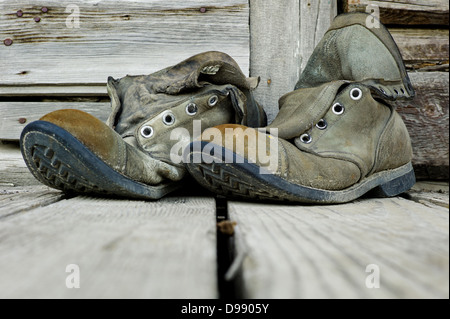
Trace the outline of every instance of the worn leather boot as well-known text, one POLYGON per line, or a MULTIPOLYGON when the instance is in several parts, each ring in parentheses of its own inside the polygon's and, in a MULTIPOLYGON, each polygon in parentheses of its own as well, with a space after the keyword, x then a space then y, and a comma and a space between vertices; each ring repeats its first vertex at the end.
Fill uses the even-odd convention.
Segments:
POLYGON ((179 156, 186 145, 206 128, 225 123, 237 123, 256 127, 267 124, 264 111, 254 100, 251 91, 258 85, 258 79, 246 78, 234 60, 226 54, 219 52, 206 52, 190 58, 176 65, 149 75, 129 76, 116 80, 110 77, 107 84, 112 106, 112 110, 106 124, 85 112, 74 110, 61 110, 50 113, 25 127, 20 140, 23 157, 32 174, 44 184, 67 192, 88 193, 147 199, 158 199, 181 186, 187 171, 179 156))
POLYGON ((308 203, 344 203, 354 200, 371 191, 378 196, 395 196, 410 189, 415 184, 415 177, 411 162, 412 150, 409 134, 401 118, 392 106, 374 97, 369 87, 361 83, 350 83, 346 81, 336 81, 311 88, 299 89, 287 94, 280 99, 280 111, 273 123, 260 131, 238 125, 222 125, 205 131, 200 141, 193 142, 186 150, 186 160, 189 172, 200 184, 221 194, 241 198, 279 200, 308 203))
POLYGON ((313 52, 294 89, 311 87, 337 80, 345 80, 359 82, 372 88, 385 99, 393 100, 405 98, 411 98, 415 97, 415 92, 405 68, 401 54, 388 29, 378 21, 373 24, 374 17, 365 13, 350 13, 337 16, 324 36, 313 52))

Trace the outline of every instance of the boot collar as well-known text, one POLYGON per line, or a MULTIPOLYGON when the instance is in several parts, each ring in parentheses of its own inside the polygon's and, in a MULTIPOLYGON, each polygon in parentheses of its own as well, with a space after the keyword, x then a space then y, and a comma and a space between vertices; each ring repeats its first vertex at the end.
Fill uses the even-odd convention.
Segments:
MULTIPOLYGON (((168 95, 172 96, 186 94, 204 87, 210 84, 221 85, 230 84, 245 92, 249 92, 257 87, 259 83, 259 78, 247 78, 233 59, 225 53, 212 51, 196 55, 175 65, 149 75, 131 76, 126 76, 120 79, 108 78, 107 90, 111 100, 112 110, 106 124, 114 128, 122 116, 131 112, 135 118, 137 112, 144 112, 142 119, 149 118, 161 112, 161 108, 149 108, 145 111, 138 109, 165 98, 161 95, 168 95)), ((263 111, 253 99, 249 99, 243 113, 257 114, 251 118, 258 118, 258 123, 249 123, 253 126, 264 126, 265 117, 261 115, 263 111)), ((126 120, 121 119, 122 122, 131 122, 126 120)))

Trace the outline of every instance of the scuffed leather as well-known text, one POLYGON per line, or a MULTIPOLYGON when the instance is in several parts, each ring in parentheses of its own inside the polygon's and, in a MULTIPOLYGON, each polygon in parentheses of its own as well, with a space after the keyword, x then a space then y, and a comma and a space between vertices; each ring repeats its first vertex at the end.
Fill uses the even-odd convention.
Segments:
POLYGON ((167 180, 177 181, 182 179, 185 173, 184 170, 150 157, 138 149, 129 145, 121 138, 119 134, 95 117, 83 111, 71 109, 63 109, 46 114, 39 120, 50 122, 66 130, 76 138, 84 145, 113 169, 122 174, 136 181, 148 184, 155 185, 167 180))
MULTIPOLYGON (((278 129, 278 145, 268 156, 277 163, 272 173, 294 184, 332 191, 346 189, 372 174, 400 167, 412 161, 412 149, 409 134, 402 120, 393 107, 375 98, 370 88, 360 83, 349 83, 345 81, 335 81, 315 88, 299 89, 280 98, 280 111, 274 122, 262 131, 255 132, 259 136, 258 140, 266 140, 267 146, 270 140, 277 137, 267 135, 271 129, 278 129), (334 114, 333 107, 337 102, 345 108, 343 114, 334 114), (326 120, 327 129, 320 129, 315 125, 321 120, 326 120), (309 134, 312 139, 310 143, 304 143, 300 137, 304 134, 309 134), (356 101, 350 94, 356 89, 363 94, 356 101)), ((228 148, 232 145, 233 151, 261 167, 265 167, 256 150, 257 145, 245 142, 245 148, 236 148, 236 141, 244 139, 241 132, 225 139, 212 141, 206 130, 202 140, 215 143, 228 148), (250 154, 256 154, 257 158, 251 158, 250 154)), ((249 128, 233 125, 223 125, 215 127, 224 133, 229 129, 240 128, 240 132, 249 128)))
POLYGON ((363 83, 370 87, 381 96, 388 99, 412 98, 415 94, 398 48, 390 33, 380 22, 380 28, 369 28, 366 24, 367 18, 374 19, 370 15, 363 13, 350 13, 337 16, 330 27, 313 52, 296 85, 295 89, 312 87, 338 80, 345 80, 363 83))
POLYGON ((111 112, 106 124, 118 134, 127 144, 127 160, 125 174, 136 179, 145 179, 144 183, 154 185, 159 183, 164 179, 178 181, 187 173, 183 164, 172 161, 171 154, 176 143, 184 143, 183 147, 193 140, 193 120, 199 120, 203 130, 209 127, 226 123, 236 123, 257 127, 266 125, 266 115, 263 109, 253 98, 252 91, 259 84, 259 78, 247 78, 233 59, 223 52, 210 51, 193 56, 175 65, 149 75, 127 76, 120 79, 108 78, 107 88, 111 101, 111 112), (171 139, 171 133, 178 128, 187 129, 187 134, 176 139, 171 139), (195 103, 198 108, 198 114, 188 115, 185 110, 188 103, 195 103), (163 119, 168 112, 174 116, 174 123, 170 125, 164 124, 163 119), (150 138, 142 134, 142 129, 149 126, 152 128, 154 133, 150 138), (211 108, 208 104, 208 99, 213 96, 218 96, 219 102, 211 108), (153 170, 159 174, 146 173, 153 170))

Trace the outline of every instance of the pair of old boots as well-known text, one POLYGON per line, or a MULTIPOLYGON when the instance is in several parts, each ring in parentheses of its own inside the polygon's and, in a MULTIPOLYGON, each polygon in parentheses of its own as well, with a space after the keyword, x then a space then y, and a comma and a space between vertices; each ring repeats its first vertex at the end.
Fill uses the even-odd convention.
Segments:
POLYGON ((411 188, 415 181, 411 163, 412 151, 408 132, 400 116, 386 101, 413 97, 414 93, 397 46, 385 26, 371 29, 366 27, 367 15, 357 13, 338 16, 313 53, 294 90, 280 98, 278 116, 267 126, 264 110, 254 99, 252 91, 258 84, 258 78, 247 78, 233 59, 222 52, 207 52, 192 57, 178 64, 147 76, 127 76, 119 80, 109 78, 107 86, 113 108, 106 124, 86 113, 75 110, 62 110, 50 113, 26 126, 21 137, 21 150, 27 166, 36 178, 46 185, 69 192, 102 194, 145 199, 157 199, 183 186, 192 187, 183 183, 189 175, 211 191, 233 197, 282 200, 311 203, 342 203, 351 201, 371 191, 379 196, 395 196, 411 188))

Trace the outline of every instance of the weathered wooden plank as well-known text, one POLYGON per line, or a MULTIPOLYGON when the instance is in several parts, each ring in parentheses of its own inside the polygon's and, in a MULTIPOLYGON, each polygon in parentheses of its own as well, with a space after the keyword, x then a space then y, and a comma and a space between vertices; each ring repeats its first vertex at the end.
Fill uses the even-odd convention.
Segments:
POLYGON ((411 137, 414 155, 413 162, 415 168, 416 174, 419 179, 443 179, 448 180, 449 176, 449 74, 444 72, 421 72, 417 73, 410 73, 411 80, 416 90, 416 97, 411 101, 396 102, 397 109, 404 120, 411 137))
POLYGON ((27 124, 40 118, 44 115, 55 110, 66 109, 78 109, 89 113, 105 122, 110 112, 110 103, 104 102, 0 102, 0 139, 7 140, 18 140, 23 129, 27 124))
POLYGON ((243 287, 243 297, 250 298, 449 298, 449 220, 448 209, 438 206, 430 207, 401 198, 387 199, 367 199, 344 205, 332 206, 313 206, 269 205, 233 202, 229 204, 229 217, 236 222, 235 235, 237 261, 241 263, 236 273, 243 287), (376 282, 375 271, 379 271, 379 288, 368 288, 376 282))
MULTIPOLYGON (((323 36, 329 28, 331 23, 337 14, 337 0, 332 0, 330 1, 300 1, 300 57, 301 61, 300 70, 303 70, 317 45, 322 39, 323 36)), ((296 81, 298 81, 298 76, 296 81)))
POLYGON ((5 217, 32 209, 38 207, 44 207, 54 203, 64 198, 64 194, 61 192, 43 185, 23 186, 0 185, 0 219, 5 217))
POLYGON ((444 207, 448 209, 449 207, 449 183, 441 181, 419 181, 405 194, 408 199, 421 203, 425 205, 436 205, 444 207))
POLYGON ((416 191, 412 190, 408 192, 408 198, 419 203, 426 205, 431 205, 429 204, 441 206, 445 208, 449 209, 449 196, 448 191, 446 194, 444 193, 425 192, 421 191, 416 191))
POLYGON ((404 61, 408 70, 427 69, 448 71, 449 66, 449 30, 429 29, 422 29, 412 28, 408 29, 402 28, 396 28, 392 29, 389 29, 400 50, 404 61))
POLYGON ((383 24, 405 25, 449 25, 449 2, 446 0, 386 0, 382 1, 362 0, 344 0, 344 8, 345 12, 351 12, 355 11, 366 12, 368 5, 378 6, 380 13, 380 19, 383 24))
POLYGON ((448 194, 449 192, 449 182, 447 181, 419 181, 414 185, 412 189, 413 191, 422 192, 435 193, 448 194))
POLYGON ((300 45, 299 41, 300 37, 299 20, 299 0, 287 1, 281 5, 275 0, 250 0, 251 11, 250 12, 250 28, 251 32, 250 53, 250 72, 251 76, 261 76, 261 81, 259 86, 255 91, 255 96, 258 102, 265 108, 269 123, 274 119, 278 111, 278 100, 283 94, 292 90, 299 76, 300 66, 300 45))
POLYGON ((106 80, 104 84, 96 85, 78 85, 74 84, 60 85, 6 85, 0 85, 0 97, 35 97, 33 98, 42 97, 94 97, 92 98, 101 97, 106 97, 107 93, 106 80))
POLYGON ((22 157, 18 143, 10 144, 3 144, 0 140, 0 191, 3 191, 3 195, 16 192, 18 186, 42 185, 37 181, 29 171, 22 157))
POLYGON ((48 206, 13 215, 0 219, 0 298, 211 298, 217 298, 215 207, 213 198, 195 197, 178 198, 170 197, 154 202, 101 199, 83 197, 63 200, 48 206), (68 288, 65 283, 75 274, 69 265, 77 265, 79 269, 80 288, 68 288))
POLYGON ((252 76, 261 76, 261 82, 255 93, 256 98, 264 107, 268 115, 269 123, 273 120, 278 112, 278 99, 283 95, 293 90, 298 79, 302 68, 327 29, 337 12, 336 0, 328 1, 287 1, 281 6, 277 0, 250 0, 251 9, 250 14, 251 43, 250 58, 250 72, 252 76))
POLYGON ((21 212, 29 210, 36 207, 46 206, 61 200, 64 196, 61 192, 43 185, 33 176, 26 166, 21 154, 18 144, 2 144, 0 141, 0 218, 21 212))
POLYGON ((193 55, 204 51, 215 50, 226 52, 236 60, 246 75, 249 71, 249 9, 248 0, 208 1, 204 0, 186 1, 130 0, 122 1, 114 0, 98 1, 76 0, 49 0, 44 3, 48 12, 42 13, 42 3, 33 3, 27 0, 0 1, 0 38, 2 42, 6 39, 11 39, 13 44, 0 46, 0 84, 63 84, 106 83, 107 76, 122 77, 126 75, 148 74, 177 63, 193 55), (79 27, 75 24, 78 10, 79 27), (22 11, 22 17, 17 16, 18 9, 22 11), (40 18, 40 22, 34 22, 36 17, 40 18))

